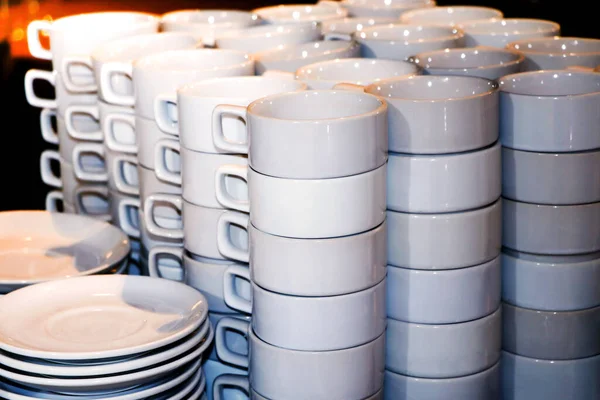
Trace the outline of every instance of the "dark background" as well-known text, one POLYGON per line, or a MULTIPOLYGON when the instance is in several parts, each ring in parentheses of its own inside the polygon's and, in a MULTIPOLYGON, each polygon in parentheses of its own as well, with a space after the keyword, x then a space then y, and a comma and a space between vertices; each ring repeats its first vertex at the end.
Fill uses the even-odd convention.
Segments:
MULTIPOLYGON (((8 43, 0 41, 0 201, 0 210, 27 209, 43 209, 45 196, 50 189, 41 180, 39 170, 39 156, 44 149, 53 147, 41 139, 39 127, 39 109, 29 106, 25 100, 23 81, 25 72, 31 68, 51 69, 50 63, 29 58, 11 58, 8 43)), ((458 2, 438 0, 438 5, 477 5, 493 7, 502 10, 507 18, 520 17, 547 19, 561 24, 563 36, 592 37, 597 39, 600 35, 599 20, 592 17, 596 14, 595 1, 580 1, 574 2, 551 0, 506 0, 466 1, 458 2)), ((158 0, 112 2, 105 1, 96 11, 105 11, 113 9, 131 9, 159 13, 188 8, 219 9, 224 8, 249 10, 261 6, 288 3, 298 3, 302 1, 237 0, 207 1, 172 0, 168 1, 158 0)), ((80 3, 80 1, 72 0, 64 3, 80 3)))

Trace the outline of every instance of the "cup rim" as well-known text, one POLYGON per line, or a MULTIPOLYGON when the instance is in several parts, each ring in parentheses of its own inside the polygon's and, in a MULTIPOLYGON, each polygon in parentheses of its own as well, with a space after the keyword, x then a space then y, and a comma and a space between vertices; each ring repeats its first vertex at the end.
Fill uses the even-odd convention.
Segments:
POLYGON ((240 94, 237 92, 234 94, 229 94, 222 92, 218 95, 206 95, 200 92, 197 92, 201 87, 214 85, 217 86, 222 82, 243 82, 262 82, 266 81, 275 82, 279 82, 291 85, 296 85, 298 88, 291 91, 300 91, 308 89, 306 83, 296 80, 292 80, 285 78, 275 77, 257 76, 253 76, 232 76, 212 78, 193 82, 184 85, 178 88, 177 94, 187 97, 194 98, 229 99, 244 99, 248 97, 240 94))
POLYGON ((306 90, 275 94, 255 101, 249 104, 247 108, 248 114, 256 118, 297 124, 308 124, 338 122, 343 122, 372 117, 387 111, 387 103, 382 99, 377 96, 367 93, 342 90, 306 90), (377 102, 378 106, 372 110, 353 115, 341 117, 314 118, 306 119, 297 119, 268 116, 257 113, 254 109, 260 106, 265 101, 271 102, 288 97, 315 95, 322 94, 329 96, 334 96, 338 94, 346 96, 351 96, 368 97, 377 102))
POLYGON ((592 38, 553 36, 551 37, 546 37, 526 39, 519 40, 508 43, 506 47, 508 49, 518 51, 524 54, 529 54, 553 56, 577 56, 600 55, 600 39, 592 38), (526 44, 532 42, 549 42, 553 41, 558 42, 563 41, 570 42, 575 40, 589 42, 597 42, 599 46, 598 51, 576 52, 571 51, 567 52, 549 51, 537 50, 524 48, 524 49, 517 48, 517 46, 526 44))
POLYGON ((387 83, 393 83, 402 82, 410 80, 423 80, 427 79, 440 80, 446 79, 451 80, 461 80, 465 81, 470 80, 472 81, 477 80, 488 84, 488 88, 486 91, 476 94, 462 97, 450 98, 428 99, 413 99, 406 97, 398 97, 400 96, 389 97, 390 100, 396 100, 409 101, 415 103, 440 103, 462 101, 470 100, 490 96, 499 91, 499 84, 492 80, 480 77, 453 75, 413 75, 411 76, 405 76, 387 79, 376 82, 366 86, 364 90, 370 93, 370 90, 387 83))
POLYGON ((414 63, 422 68, 429 70, 465 70, 469 71, 476 70, 484 70, 502 67, 509 67, 525 62, 525 57, 521 52, 507 48, 498 48, 487 46, 475 46, 477 47, 465 48, 460 48, 437 50, 421 53, 409 58, 409 61, 414 63), (434 54, 451 53, 456 53, 468 51, 471 52, 476 50, 484 52, 497 53, 509 53, 517 58, 504 64, 492 64, 473 67, 443 67, 423 65, 418 64, 418 60, 419 58, 434 54))
POLYGON ((511 79, 515 77, 529 77, 544 74, 555 74, 580 75, 600 80, 600 76, 597 72, 589 71, 567 70, 538 70, 540 71, 521 72, 507 75, 498 79, 499 89, 500 92, 511 96, 546 98, 560 99, 569 98, 582 98, 600 95, 600 88, 594 91, 584 93, 561 95, 563 94, 546 94, 548 95, 526 93, 522 91, 517 91, 509 90, 505 87, 503 87, 503 81, 511 79))
POLYGON ((513 26, 522 23, 534 23, 547 28, 542 30, 535 30, 519 31, 518 34, 529 33, 545 33, 557 31, 558 33, 560 30, 560 24, 550 20, 530 18, 498 18, 494 19, 471 21, 458 24, 458 27, 462 29, 466 34, 473 35, 485 35, 503 33, 506 31, 500 30, 489 31, 481 30, 482 25, 494 26, 503 22, 508 22, 513 26))
POLYGON ((391 23, 389 24, 385 24, 369 26, 361 31, 354 32, 351 36, 356 40, 360 42, 385 43, 386 42, 401 42, 405 44, 420 43, 431 43, 452 40, 458 40, 464 37, 465 33, 460 27, 436 24, 417 24, 391 23), (396 28, 417 29, 415 28, 436 29, 446 29, 448 30, 447 34, 431 38, 413 39, 404 40, 382 39, 370 37, 366 37, 372 30, 381 29, 390 30, 396 28))

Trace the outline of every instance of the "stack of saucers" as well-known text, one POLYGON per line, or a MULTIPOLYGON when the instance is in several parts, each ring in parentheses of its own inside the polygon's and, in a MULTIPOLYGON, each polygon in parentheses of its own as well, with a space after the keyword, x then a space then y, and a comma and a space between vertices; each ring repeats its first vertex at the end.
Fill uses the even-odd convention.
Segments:
POLYGON ((31 398, 68 399, 75 397, 85 399, 200 399, 205 390, 205 378, 200 367, 201 357, 214 338, 208 316, 206 299, 197 291, 180 283, 163 279, 135 276, 88 276, 43 283, 15 291, 0 298, 0 396, 6 400, 31 398))
POLYGON ((53 213, 42 211, 9 211, 0 213, 0 295, 31 285, 54 280, 89 275, 123 273, 127 267, 127 260, 130 250, 130 244, 125 234, 115 227, 107 223, 88 216, 75 215, 70 213, 53 213))

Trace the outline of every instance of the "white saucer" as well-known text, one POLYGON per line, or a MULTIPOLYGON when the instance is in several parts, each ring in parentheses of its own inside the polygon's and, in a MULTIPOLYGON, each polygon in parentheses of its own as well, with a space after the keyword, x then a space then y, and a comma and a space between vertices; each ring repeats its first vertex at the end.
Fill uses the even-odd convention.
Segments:
POLYGON ((4 365, 15 370, 24 372, 28 374, 37 374, 58 377, 85 377, 117 374, 146 368, 172 359, 179 355, 186 353, 198 345, 208 334, 210 321, 207 318, 200 328, 189 336, 173 344, 157 350, 153 352, 144 353, 141 357, 131 359, 127 358, 122 362, 94 365, 84 365, 76 364, 72 365, 58 364, 40 359, 21 359, 10 357, 9 353, 0 353, 0 365, 4 365))
POLYGON ((115 266, 128 256, 130 249, 129 239, 121 230, 109 224, 90 217, 72 214, 52 213, 44 211, 10 211, 0 213, 0 293, 5 293, 24 286, 56 279, 95 274, 115 266))
MULTIPOLYGON (((195 376, 199 376, 204 373, 200 368, 200 361, 196 361, 193 366, 189 368, 181 367, 177 370, 173 371, 172 375, 165 377, 156 384, 152 384, 117 393, 113 396, 109 394, 101 394, 94 396, 86 396, 84 400, 141 400, 149 398, 153 396, 176 392, 185 389, 178 386, 188 387, 187 380, 194 380, 195 376)), ((0 397, 8 400, 35 399, 60 400, 73 400, 74 396, 34 390, 18 386, 5 382, 0 382, 0 397)))
POLYGON ((0 298, 0 349, 12 353, 34 358, 57 360, 78 360, 122 357, 156 349, 174 342, 188 335, 199 327, 207 317, 208 305, 201 293, 184 284, 164 279, 138 276, 106 275, 96 275, 52 281, 26 287, 10 293, 0 298))
POLYGON ((201 345, 184 355, 157 366, 144 370, 118 375, 88 378, 56 378, 41 376, 27 375, 9 370, 0 365, 0 376, 4 378, 36 389, 78 396, 85 394, 116 393, 123 390, 127 390, 139 385, 143 385, 161 378, 167 375, 173 370, 186 364, 193 365, 202 355, 212 342, 214 335, 213 329, 209 326, 209 334, 201 345))

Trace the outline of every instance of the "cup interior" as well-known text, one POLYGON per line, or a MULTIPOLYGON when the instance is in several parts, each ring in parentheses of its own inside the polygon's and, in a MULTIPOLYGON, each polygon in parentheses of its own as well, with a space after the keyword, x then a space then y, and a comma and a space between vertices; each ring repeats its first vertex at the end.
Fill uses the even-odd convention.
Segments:
POLYGON ((384 106, 383 102, 374 96, 350 91, 335 91, 307 91, 283 94, 269 97, 256 101, 249 106, 249 112, 260 117, 287 120, 303 121, 348 118, 374 112, 384 106))
POLYGON ((448 26, 430 25, 389 24, 387 25, 375 26, 364 29, 358 36, 360 39, 369 40, 400 41, 406 42, 425 41, 446 38, 455 36, 459 33, 456 28, 448 26))
POLYGON ((449 49, 419 54, 415 57, 414 62, 422 67, 433 69, 439 68, 448 69, 471 69, 510 64, 518 61, 523 58, 520 54, 502 49, 467 48, 465 49, 460 48, 458 49, 449 49))
POLYGON ((297 78, 300 79, 336 81, 340 82, 369 83, 377 80, 409 75, 418 73, 418 67, 411 63, 402 61, 367 59, 344 59, 317 63, 306 66, 297 71, 297 78))
POLYGON ((548 38, 543 38, 513 42, 509 46, 513 49, 527 53, 571 54, 594 53, 600 53, 600 39, 582 38, 573 38, 552 37, 548 38))
POLYGON ((185 86, 179 90, 181 94, 197 97, 226 98, 247 98, 252 100, 279 93, 305 89, 306 85, 300 81, 256 76, 249 76, 247 77, 219 78, 202 81, 185 86))
POLYGON ((446 100, 466 98, 486 94, 491 92, 498 87, 494 82, 480 78, 460 76, 428 76, 420 75, 408 78, 386 81, 375 84, 375 94, 379 96, 411 100, 446 100))
POLYGON ((568 96, 585 95, 600 92, 600 74, 591 72, 565 71, 541 71, 510 75, 501 79, 500 84, 501 91, 512 94, 518 95, 541 96, 568 96))

